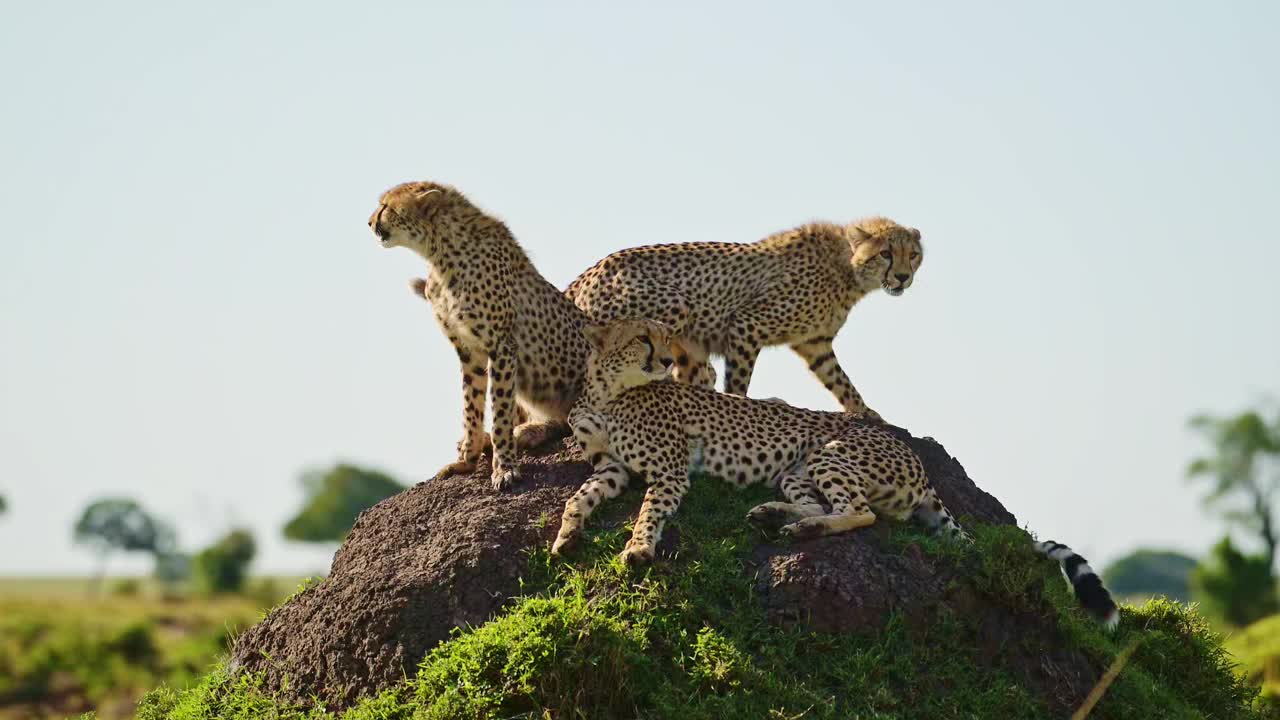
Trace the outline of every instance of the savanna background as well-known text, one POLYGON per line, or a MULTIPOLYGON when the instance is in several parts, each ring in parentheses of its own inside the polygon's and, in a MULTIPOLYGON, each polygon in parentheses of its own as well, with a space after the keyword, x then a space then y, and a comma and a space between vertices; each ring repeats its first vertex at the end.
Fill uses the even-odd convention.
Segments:
MULTIPOLYGON (((182 688, 208 669, 238 631, 326 567, 358 512, 450 460, 460 423, 454 355, 404 281, 424 271, 416 255, 380 249, 363 222, 386 187, 411 178, 449 182, 507 222, 543 273, 561 288, 599 257, 619 248, 655 242, 750 241, 814 218, 845 220, 880 212, 923 231, 927 257, 904 297, 872 296, 857 307, 836 346, 856 385, 886 419, 938 439, 1033 532, 1069 542, 1101 568, 1118 594, 1198 603, 1252 682, 1280 693, 1280 617, 1275 584, 1276 490, 1280 477, 1279 249, 1271 216, 1280 185, 1280 53, 1274 40, 1280 9, 1275 3, 827 3, 598 6, 570 3, 180 4, 51 2, 0 7, 0 679, 0 717, 131 716, 135 699, 159 683, 182 688)), ((822 409, 835 404, 789 352, 764 354, 751 393, 822 409)))

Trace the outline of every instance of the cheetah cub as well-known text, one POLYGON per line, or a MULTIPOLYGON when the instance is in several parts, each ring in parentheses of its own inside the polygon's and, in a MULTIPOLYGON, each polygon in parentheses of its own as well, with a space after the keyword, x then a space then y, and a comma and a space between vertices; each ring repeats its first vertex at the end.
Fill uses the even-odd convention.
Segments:
POLYGON ((486 389, 492 410, 493 486, 501 491, 516 482, 518 446, 534 446, 565 426, 566 415, 582 390, 582 367, 589 347, 580 330, 587 318, 554 286, 540 275, 504 224, 476 207, 453 187, 431 182, 410 182, 395 186, 382 195, 368 224, 384 247, 408 247, 428 261, 429 278, 413 281, 413 290, 429 301, 437 321, 456 351, 462 369, 463 431, 456 460, 441 470, 440 475, 471 471, 490 439, 484 431, 486 389), (515 427, 519 416, 539 418, 515 427))
POLYGON ((880 216, 845 225, 814 223, 781 232, 754 243, 696 243, 645 246, 621 251, 606 257, 574 280, 565 293, 596 322, 642 317, 674 327, 685 351, 677 354, 676 378, 687 383, 712 386, 715 375, 706 372, 708 353, 725 357, 724 391, 745 397, 759 352, 766 347, 788 344, 848 412, 878 419, 878 415, 868 408, 835 357, 832 342, 858 300, 881 287, 892 296, 901 295, 912 283, 923 257, 920 232, 880 216))
MULTIPOLYGON (((645 475, 650 483, 631 537, 620 557, 630 565, 652 561, 665 522, 674 515, 689 484, 689 472, 699 471, 721 477, 741 487, 760 482, 779 487, 787 501, 766 502, 749 511, 747 520, 801 540, 870 526, 879 514, 901 519, 912 517, 949 539, 970 540, 932 489, 922 464, 910 447, 883 427, 846 414, 798 409, 777 401, 755 400, 668 380, 670 330, 657 323, 624 321, 583 328, 593 347, 588 358, 586 387, 569 418, 576 439, 595 468, 593 474, 567 502, 552 553, 560 554, 580 536, 587 517, 606 499, 620 495, 632 477, 645 475)), ((1035 544, 1037 551, 1058 562, 1084 608, 1109 629, 1117 625, 1120 613, 1105 586, 1083 558, 1066 546, 1050 541, 1035 544)))

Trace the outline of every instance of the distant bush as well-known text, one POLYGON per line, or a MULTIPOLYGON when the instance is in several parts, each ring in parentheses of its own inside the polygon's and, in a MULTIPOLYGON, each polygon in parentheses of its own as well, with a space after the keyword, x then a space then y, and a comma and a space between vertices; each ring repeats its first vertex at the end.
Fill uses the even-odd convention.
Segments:
POLYGON ((1161 595, 1184 602, 1190 599, 1190 575, 1198 563, 1194 558, 1178 552, 1143 549, 1139 549, 1111 563, 1102 573, 1105 582, 1112 592, 1122 596, 1131 595, 1143 595, 1150 596, 1161 595))
POLYGON ((112 583, 109 589, 111 594, 124 597, 135 596, 139 594, 142 586, 139 580, 135 578, 124 578, 116 580, 112 583))
POLYGON ((1215 546, 1208 559, 1193 571, 1191 579, 1193 592, 1205 612, 1218 617, 1237 627, 1242 627, 1280 610, 1270 566, 1270 559, 1265 555, 1246 555, 1237 550, 1228 536, 1215 546))
POLYGON ((405 486, 383 473, 347 464, 339 464, 325 472, 311 471, 303 474, 301 481, 308 498, 298 514, 285 525, 283 532, 287 539, 305 542, 333 543, 343 540, 360 513, 384 499, 405 490, 405 486))
POLYGON ((243 588, 251 561, 256 553, 256 545, 251 533, 246 530, 233 530, 221 539, 195 556, 192 566, 192 574, 195 585, 198 590, 205 593, 238 592, 243 588))
POLYGON ((158 652, 150 623, 138 620, 110 630, 78 624, 57 625, 44 621, 26 622, 14 636, 15 644, 0 648, 0 664, 6 671, 0 674, 0 697, 15 701, 31 700, 48 696, 56 680, 60 686, 68 684, 89 699, 101 697, 122 684, 153 678, 158 652))

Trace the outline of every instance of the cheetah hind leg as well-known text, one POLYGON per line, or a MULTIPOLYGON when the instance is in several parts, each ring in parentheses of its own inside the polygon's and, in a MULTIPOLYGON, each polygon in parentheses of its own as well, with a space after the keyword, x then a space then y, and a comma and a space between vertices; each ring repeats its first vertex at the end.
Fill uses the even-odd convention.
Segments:
POLYGON ((935 534, 948 540, 972 542, 972 538, 955 520, 949 511, 943 504, 932 487, 927 487, 924 492, 919 504, 912 513, 914 518, 935 534))
POLYGON ((871 509, 865 494, 868 485, 860 468, 847 457, 843 443, 831 443, 814 454, 808 464, 810 480, 830 503, 832 509, 829 514, 807 517, 782 527, 781 534, 796 539, 809 539, 827 535, 837 534, 872 525, 876 519, 876 515, 871 509))
POLYGON ((764 530, 776 531, 784 525, 804 518, 824 515, 826 511, 822 504, 822 498, 816 487, 809 478, 802 464, 784 471, 779 477, 779 486, 787 502, 771 501, 754 507, 747 515, 747 521, 764 530))

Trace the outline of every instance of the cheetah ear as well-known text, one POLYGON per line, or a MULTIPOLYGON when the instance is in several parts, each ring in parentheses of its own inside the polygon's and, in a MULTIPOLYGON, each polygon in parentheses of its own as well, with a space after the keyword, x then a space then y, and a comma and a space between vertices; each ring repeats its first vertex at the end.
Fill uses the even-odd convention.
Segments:
POLYGON ((421 190, 413 192, 413 197, 418 201, 423 201, 429 196, 434 193, 442 193, 438 188, 433 188, 431 189, 421 190))
POLYGON ((851 245, 855 247, 871 239, 872 235, 855 223, 846 226, 846 232, 851 245))
POLYGON ((914 240, 919 241, 921 240, 921 233, 919 229, 913 228, 908 228, 909 233, 913 238, 914 240))
POLYGON ((584 325, 581 330, 583 335, 596 350, 602 350, 609 333, 609 327, 605 325, 584 325))

